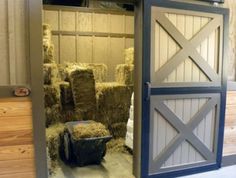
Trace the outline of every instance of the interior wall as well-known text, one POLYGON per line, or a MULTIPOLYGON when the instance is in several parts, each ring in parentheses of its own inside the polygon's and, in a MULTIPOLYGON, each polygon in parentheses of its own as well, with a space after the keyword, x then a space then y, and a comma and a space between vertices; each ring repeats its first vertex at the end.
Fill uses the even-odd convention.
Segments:
MULTIPOLYGON (((236 154, 236 91, 228 91, 227 96, 226 114, 225 117, 225 134, 223 154, 225 155, 229 155, 236 154)), ((230 10, 230 14, 229 35, 229 57, 227 63, 228 61, 228 80, 233 81, 235 81, 235 77, 236 73, 235 74, 236 64, 236 1, 234 0, 225 0, 225 2, 224 6, 229 8, 230 10)))
POLYGON ((236 154, 236 98, 236 91, 228 91, 227 96, 226 114, 225 117, 225 133, 224 146, 223 153, 225 155, 223 156, 236 154))
POLYGON ((228 69, 228 80, 233 81, 235 81, 236 77, 236 71, 235 73, 236 65, 236 1, 234 0, 225 0, 225 4, 224 6, 229 8, 230 10, 230 18, 229 35, 229 52, 228 69))
POLYGON ((26 98, 22 99, 22 98, 13 99, 7 98, 9 99, 0 99, 0 178, 33 178, 35 177, 34 154, 33 138, 32 129, 32 108, 30 99, 26 98))
POLYGON ((94 63, 105 63, 108 67, 108 81, 114 80, 114 76, 116 66, 125 62, 124 49, 134 46, 134 15, 132 12, 120 11, 97 10, 95 9, 81 8, 57 6, 44 6, 43 15, 44 23, 50 24, 52 29, 52 40, 55 47, 55 60, 59 63, 63 63, 67 61, 71 62, 94 63))
POLYGON ((0 73, 1 78, 0 81, 0 86, 11 85, 20 85, 29 83, 29 75, 27 75, 29 70, 28 46, 26 34, 27 32, 26 28, 27 24, 26 14, 27 10, 27 0, 0 0, 0 22, 1 26, 0 31, 0 73))

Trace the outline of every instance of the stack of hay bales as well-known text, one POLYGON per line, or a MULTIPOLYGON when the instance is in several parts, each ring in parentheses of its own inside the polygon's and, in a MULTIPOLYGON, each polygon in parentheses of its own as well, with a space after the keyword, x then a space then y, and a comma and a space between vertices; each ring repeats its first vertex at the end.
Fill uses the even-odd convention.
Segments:
POLYGON ((60 80, 59 77, 59 73, 57 65, 54 60, 54 54, 53 56, 54 51, 53 46, 51 39, 51 33, 50 26, 44 23, 43 28, 43 44, 44 62, 43 67, 44 87, 44 93, 45 93, 44 97, 45 105, 46 125, 47 127, 60 121, 61 116, 60 113, 61 108, 60 93, 60 89, 59 84, 60 80))
POLYGON ((43 52, 44 62, 43 66, 44 88, 44 99, 45 103, 46 129, 46 134, 47 152, 49 168, 49 174, 53 174, 57 166, 59 158, 59 140, 60 142, 59 136, 64 130, 64 124, 59 124, 62 118, 61 113, 61 104, 60 79, 58 67, 54 60, 54 48, 51 39, 51 31, 49 25, 43 24, 43 52))
POLYGON ((126 131, 126 126, 129 116, 129 112, 130 100, 133 88, 132 87, 132 86, 123 85, 115 82, 111 83, 97 83, 96 86, 97 109, 97 111, 96 120, 106 125, 109 129, 112 135, 116 138, 121 137, 125 137, 126 131))
POLYGON ((51 33, 50 26, 44 23, 43 28, 43 54, 44 59, 43 60, 44 62, 43 67, 44 87, 44 93, 45 93, 44 97, 45 105, 46 125, 48 127, 53 124, 58 122, 60 119, 60 89, 58 84, 59 80, 59 73, 57 65, 54 60, 53 55, 53 46, 51 40, 51 33))
POLYGON ((95 120, 96 108, 95 86, 95 82, 96 83, 102 82, 106 80, 107 72, 107 67, 105 64, 77 63, 66 63, 59 66, 59 70, 61 79, 65 81, 63 85, 61 85, 61 92, 62 108, 72 108, 75 112, 74 114, 71 110, 70 115, 77 115, 77 120, 95 120))
POLYGON ((116 82, 121 83, 119 84, 129 85, 133 85, 134 77, 134 48, 129 48, 125 50, 125 64, 121 64, 116 67, 116 82))

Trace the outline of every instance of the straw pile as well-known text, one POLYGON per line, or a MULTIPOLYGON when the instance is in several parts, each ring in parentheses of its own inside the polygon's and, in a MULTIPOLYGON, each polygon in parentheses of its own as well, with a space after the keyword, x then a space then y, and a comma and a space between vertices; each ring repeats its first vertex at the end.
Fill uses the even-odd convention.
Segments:
POLYGON ((110 134, 109 132, 103 124, 96 122, 92 121, 92 122, 84 124, 79 124, 74 126, 73 129, 73 134, 72 134, 74 139, 79 140, 77 139, 89 138, 100 137, 109 136, 110 134))
POLYGON ((122 138, 118 138, 120 139, 113 139, 107 143, 107 152, 112 153, 120 152, 123 153, 129 153, 126 147, 125 146, 125 140, 122 138))
POLYGON ((96 103, 95 90, 95 82, 93 74, 93 71, 90 69, 82 68, 80 67, 69 71, 69 76, 73 97, 75 106, 76 114, 77 112, 81 116, 82 120, 94 120, 95 116, 96 103))
POLYGON ((131 48, 125 49, 125 64, 132 65, 134 64, 134 49, 132 46, 131 48))
POLYGON ((119 64, 121 65, 117 65, 116 70, 116 82, 117 82, 124 85, 133 85, 134 81, 134 65, 126 64, 119 64))

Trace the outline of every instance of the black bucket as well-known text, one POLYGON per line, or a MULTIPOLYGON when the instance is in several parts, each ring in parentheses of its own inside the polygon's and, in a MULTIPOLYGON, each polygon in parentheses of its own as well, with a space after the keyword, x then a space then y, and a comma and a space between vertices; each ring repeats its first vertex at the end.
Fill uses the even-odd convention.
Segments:
POLYGON ((75 140, 72 136, 72 129, 74 125, 83 124, 87 124, 91 121, 78 121, 74 122, 70 122, 66 123, 66 128, 67 128, 64 133, 60 135, 60 155, 62 160, 67 164, 69 164, 75 166, 83 166, 95 164, 100 164, 102 160, 106 153, 106 143, 113 137, 111 136, 87 138, 86 138, 75 140))

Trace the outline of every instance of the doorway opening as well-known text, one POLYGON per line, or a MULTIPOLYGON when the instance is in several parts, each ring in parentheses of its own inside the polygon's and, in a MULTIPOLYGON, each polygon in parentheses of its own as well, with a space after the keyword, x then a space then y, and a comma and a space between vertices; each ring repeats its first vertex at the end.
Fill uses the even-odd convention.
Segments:
POLYGON ((43 67, 44 75, 44 82, 46 126, 46 135, 49 175, 51 177, 78 177, 82 178, 103 177, 123 177, 132 178, 133 156, 134 94, 134 5, 99 1, 83 1, 69 4, 65 1, 60 5, 55 1, 45 1, 43 12, 43 37, 44 63, 43 67))

